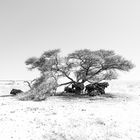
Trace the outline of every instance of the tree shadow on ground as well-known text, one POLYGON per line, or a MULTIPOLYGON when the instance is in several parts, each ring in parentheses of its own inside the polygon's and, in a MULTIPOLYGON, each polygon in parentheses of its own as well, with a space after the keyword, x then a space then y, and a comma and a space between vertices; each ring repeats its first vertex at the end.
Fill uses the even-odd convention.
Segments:
POLYGON ((3 97, 1 98, 6 97, 11 97, 15 95, 1 95, 0 97, 3 97))
POLYGON ((105 100, 103 101, 112 100, 112 101, 115 100, 113 101, 118 100, 130 100, 133 98, 130 96, 125 94, 115 93, 107 93, 100 95, 96 96, 92 96, 86 95, 82 94, 84 95, 76 95, 74 94, 68 95, 60 94, 55 96, 59 96, 61 99, 66 100, 71 100, 84 99, 91 100, 92 102, 92 100, 96 101, 97 100, 105 100))
POLYGON ((94 101, 98 100, 109 101, 109 100, 116 101, 127 101, 132 100, 132 96, 126 95, 128 94, 125 94, 121 93, 123 94, 119 93, 107 93, 99 96, 95 96, 89 99, 90 100, 96 100, 94 101))

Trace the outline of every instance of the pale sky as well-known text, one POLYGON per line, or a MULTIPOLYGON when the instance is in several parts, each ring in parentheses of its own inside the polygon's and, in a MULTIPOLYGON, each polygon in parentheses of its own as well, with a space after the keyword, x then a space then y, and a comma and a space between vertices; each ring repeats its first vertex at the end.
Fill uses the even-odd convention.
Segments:
POLYGON ((126 80, 139 80, 140 64, 139 60, 140 58, 140 0, 0 0, 0 67, 0 80, 11 80, 34 79, 37 75, 37 73, 28 71, 24 62, 28 58, 34 56, 40 56, 44 51, 57 48, 61 49, 63 53, 69 53, 75 50, 79 49, 83 49, 87 48, 92 50, 105 49, 114 50, 118 54, 123 56, 127 59, 132 61, 136 66, 135 69, 131 70, 130 72, 121 74, 119 79, 126 80))

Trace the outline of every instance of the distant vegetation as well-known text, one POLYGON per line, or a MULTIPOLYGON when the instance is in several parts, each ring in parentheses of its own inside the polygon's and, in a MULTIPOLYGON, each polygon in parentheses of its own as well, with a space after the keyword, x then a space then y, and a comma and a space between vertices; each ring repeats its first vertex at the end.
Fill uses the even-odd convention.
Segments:
POLYGON ((100 83, 102 81, 117 79, 118 73, 117 75, 117 71, 127 71, 131 70, 134 66, 134 65, 131 61, 127 60, 121 56, 116 54, 115 53, 114 51, 110 50, 102 50, 92 51, 88 49, 78 50, 75 51, 69 54, 65 57, 60 56, 60 52, 59 48, 54 50, 49 50, 43 53, 39 58, 35 57, 32 57, 26 60, 26 66, 27 64, 29 70, 31 70, 36 69, 40 71, 40 76, 39 78, 34 80, 34 81, 30 86, 30 91, 29 91, 23 95, 21 99, 27 99, 27 98, 36 100, 40 100, 44 99, 49 95, 55 94, 56 90, 59 86, 67 85, 67 87, 68 87, 72 86, 72 90, 73 88, 75 94, 79 94, 83 91, 83 87, 86 81, 87 82, 92 84, 96 83, 100 83), (62 77, 66 77, 69 81, 69 82, 62 83, 60 84, 58 83, 58 79, 62 77), (26 98, 24 98, 25 96, 26 94, 26 98), (28 96, 30 95, 31 97, 28 96))

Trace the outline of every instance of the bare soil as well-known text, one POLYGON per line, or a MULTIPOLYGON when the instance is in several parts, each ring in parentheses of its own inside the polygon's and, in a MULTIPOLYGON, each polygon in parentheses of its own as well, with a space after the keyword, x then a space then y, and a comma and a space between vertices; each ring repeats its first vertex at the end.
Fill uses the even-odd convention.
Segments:
MULTIPOLYGON (((20 101, 14 96, 10 96, 9 93, 10 90, 16 86, 14 85, 0 85, 0 139, 5 140, 69 140, 140 140, 140 82, 111 82, 109 87, 106 91, 106 95, 93 97, 84 96, 80 97, 64 96, 52 96, 47 98, 47 100, 39 102, 31 101, 20 101)), ((21 83, 16 87, 25 89, 21 83)))

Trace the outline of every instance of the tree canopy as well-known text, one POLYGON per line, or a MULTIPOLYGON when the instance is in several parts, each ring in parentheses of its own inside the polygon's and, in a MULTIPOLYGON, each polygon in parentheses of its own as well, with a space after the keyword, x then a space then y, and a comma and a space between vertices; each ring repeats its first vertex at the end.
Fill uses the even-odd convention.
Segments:
POLYGON ((49 73, 49 76, 53 77, 57 80, 60 77, 65 77, 70 80, 69 81, 69 82, 58 84, 58 86, 65 85, 73 83, 80 83, 91 82, 89 83, 99 82, 103 80, 109 80, 116 79, 118 75, 116 71, 127 71, 131 70, 134 66, 134 64, 130 61, 115 53, 114 51, 110 50, 102 50, 92 51, 88 49, 77 50, 71 53, 64 57, 60 57, 60 52, 59 48, 54 50, 49 50, 44 52, 39 58, 35 57, 32 57, 26 60, 25 64, 28 65, 30 70, 37 69, 41 72, 41 76, 44 76, 49 73), (73 73, 74 77, 70 75, 72 75, 73 73))

